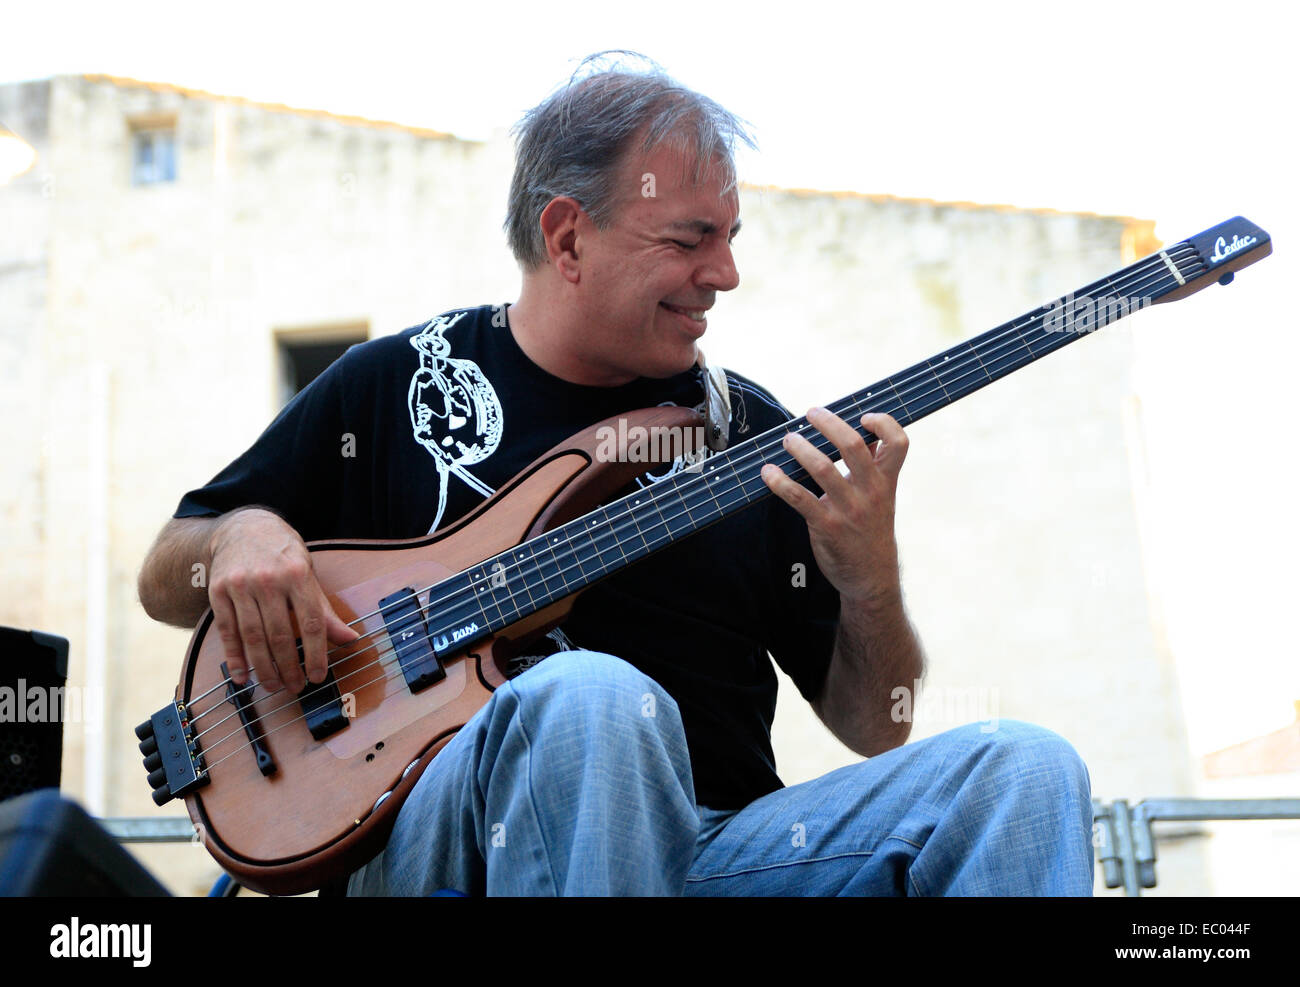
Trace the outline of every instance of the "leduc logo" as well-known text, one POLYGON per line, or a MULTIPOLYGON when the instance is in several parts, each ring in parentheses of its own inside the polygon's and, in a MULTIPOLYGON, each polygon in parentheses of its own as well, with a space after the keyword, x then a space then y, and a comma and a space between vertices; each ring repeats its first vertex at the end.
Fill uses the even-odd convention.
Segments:
POLYGON ((1214 262, 1219 262, 1227 259, 1233 254, 1256 243, 1256 238, 1249 235, 1238 237, 1235 233, 1230 244, 1221 236, 1216 239, 1213 253, 1210 259, 1214 262))
POLYGON ((130 958, 134 967, 148 967, 151 961, 151 924, 91 924, 81 925, 77 916, 72 916, 68 925, 58 924, 51 927, 50 956, 57 958, 130 958))

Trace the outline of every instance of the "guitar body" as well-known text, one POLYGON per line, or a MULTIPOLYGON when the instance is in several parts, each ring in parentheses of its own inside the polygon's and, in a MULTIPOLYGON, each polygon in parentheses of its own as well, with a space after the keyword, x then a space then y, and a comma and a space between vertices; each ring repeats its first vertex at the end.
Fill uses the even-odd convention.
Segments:
MULTIPOLYGON (((414 693, 400 674, 387 673, 376 661, 377 644, 389 647, 388 632, 377 602, 408 587, 420 587, 420 605, 429 606, 429 587, 551 528, 588 512, 647 470, 647 462, 601 462, 596 455, 603 427, 617 427, 615 418, 588 429, 544 455, 466 518, 427 537, 397 541, 334 541, 309 543, 315 573, 336 613, 362 635, 355 644, 333 649, 329 661, 350 722, 321 741, 312 737, 295 696, 284 690, 269 696, 261 687, 252 692, 253 708, 277 770, 263 776, 234 706, 227 698, 224 654, 209 610, 193 636, 175 697, 195 723, 210 783, 185 796, 188 812, 209 851, 241 884, 264 893, 297 895, 354 870, 384 847, 398 810, 428 764, 505 680, 508 659, 527 643, 560 623, 572 608, 576 593, 538 611, 460 653, 443 656, 446 678, 414 693)), ((688 434, 700 421, 688 408, 660 407, 621 415, 627 430, 668 426, 688 434)))

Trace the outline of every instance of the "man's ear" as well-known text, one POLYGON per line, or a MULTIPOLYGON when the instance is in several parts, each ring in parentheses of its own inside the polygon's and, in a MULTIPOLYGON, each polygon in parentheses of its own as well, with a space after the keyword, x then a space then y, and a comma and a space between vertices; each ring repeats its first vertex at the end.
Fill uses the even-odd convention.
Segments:
POLYGON ((580 256, 578 243, 580 226, 591 222, 576 199, 569 197, 556 197, 550 201, 541 214, 540 222, 549 262, 566 280, 575 283, 579 280, 580 256))

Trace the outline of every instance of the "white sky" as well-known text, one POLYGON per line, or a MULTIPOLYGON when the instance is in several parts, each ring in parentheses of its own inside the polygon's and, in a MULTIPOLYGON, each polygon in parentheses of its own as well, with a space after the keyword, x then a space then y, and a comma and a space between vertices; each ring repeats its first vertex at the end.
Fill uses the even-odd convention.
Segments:
POLYGON ((611 46, 643 50, 679 78, 754 122, 762 152, 745 161, 744 178, 758 182, 1118 213, 1186 224, 1163 235, 1177 239, 1235 213, 1277 213, 1273 180, 1284 175, 1296 89, 1294 34, 1282 3, 1222 2, 955 3, 719 4, 665 0, 624 6, 603 0, 550 4, 323 3, 54 3, 11 4, 6 14, 0 81, 97 71, 430 127, 476 138, 505 127, 566 76, 581 55, 611 46))
POLYGON ((1148 533, 1179 663, 1189 706, 1205 710, 1203 722, 1189 721, 1197 751, 1285 724, 1300 693, 1300 651, 1290 617, 1298 584, 1292 377, 1300 348, 1290 302, 1290 244, 1300 239, 1295 142, 1300 53, 1288 5, 1267 2, 897 3, 712 4, 700 2, 520 4, 272 3, 181 4, 174 2, 120 4, 55 2, 10 4, 5 15, 0 82, 79 72, 103 72, 257 99, 403 122, 481 138, 506 127, 570 73, 582 55, 611 46, 636 49, 753 123, 762 152, 741 158, 742 177, 750 182, 1091 211, 1154 219, 1165 241, 1181 239, 1239 213, 1271 232, 1279 252, 1225 290, 1216 288, 1179 305, 1176 323, 1156 309, 1139 350, 1138 378, 1153 442, 1164 450, 1153 496, 1161 524, 1148 533))

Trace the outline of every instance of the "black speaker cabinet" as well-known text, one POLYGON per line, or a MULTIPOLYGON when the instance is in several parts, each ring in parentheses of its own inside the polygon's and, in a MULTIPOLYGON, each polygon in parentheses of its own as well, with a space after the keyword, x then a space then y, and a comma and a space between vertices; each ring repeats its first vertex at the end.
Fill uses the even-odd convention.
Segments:
POLYGON ((68 640, 37 631, 0 627, 0 800, 43 788, 56 788, 60 785, 66 683, 68 664, 68 640))
POLYGON ((169 892, 77 804, 62 797, 56 790, 47 789, 18 796, 0 804, 0 897, 69 897, 167 896, 169 892))

